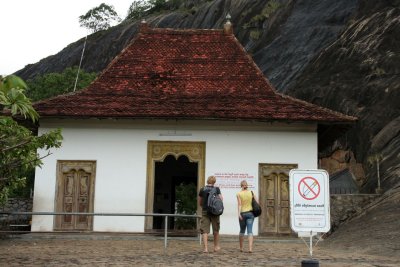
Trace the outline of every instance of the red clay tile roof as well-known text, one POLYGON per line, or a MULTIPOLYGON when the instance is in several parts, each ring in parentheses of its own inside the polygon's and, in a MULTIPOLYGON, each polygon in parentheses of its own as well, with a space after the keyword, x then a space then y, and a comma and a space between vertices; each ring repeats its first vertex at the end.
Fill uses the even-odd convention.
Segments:
POLYGON ((184 30, 162 29, 145 29, 140 32, 129 46, 122 51, 93 83, 81 91, 59 96, 33 104, 41 117, 100 118, 150 118, 183 119, 249 120, 272 121, 351 122, 357 118, 355 118, 277 93, 234 36, 221 30, 184 30))

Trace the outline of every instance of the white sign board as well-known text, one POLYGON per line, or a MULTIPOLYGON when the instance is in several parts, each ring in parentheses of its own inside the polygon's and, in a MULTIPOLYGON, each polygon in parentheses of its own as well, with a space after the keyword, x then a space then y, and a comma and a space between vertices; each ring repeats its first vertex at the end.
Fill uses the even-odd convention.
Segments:
POLYGON ((213 172, 209 174, 212 175, 216 177, 216 183, 215 185, 219 187, 224 189, 229 188, 236 189, 240 190, 240 183, 242 180, 246 180, 248 184, 249 189, 254 189, 255 187, 255 175, 247 172, 230 172, 226 171, 228 172, 213 172))
POLYGON ((324 170, 308 170, 292 169, 289 174, 290 199, 291 221, 291 227, 294 232, 314 232, 327 233, 330 229, 330 212, 329 179, 328 173, 324 170))

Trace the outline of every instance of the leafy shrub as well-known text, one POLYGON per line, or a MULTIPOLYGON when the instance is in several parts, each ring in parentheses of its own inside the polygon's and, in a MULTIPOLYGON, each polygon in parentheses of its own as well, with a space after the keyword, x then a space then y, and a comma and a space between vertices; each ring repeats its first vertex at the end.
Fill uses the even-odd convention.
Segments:
MULTIPOLYGON (((51 73, 43 75, 38 76, 33 79, 27 81, 28 89, 26 93, 28 97, 35 101, 44 99, 73 91, 78 70, 78 67, 68 67, 61 73, 51 73)), ((78 90, 86 87, 96 78, 97 74, 94 72, 90 73, 80 70, 76 89, 78 90)))
POLYGON ((281 4, 275 0, 270 0, 272 1, 268 1, 268 2, 262 10, 261 13, 255 16, 250 20, 250 24, 261 24, 280 8, 281 4))
POLYGON ((258 29, 254 30, 251 30, 250 34, 250 38, 254 40, 257 40, 261 37, 262 31, 258 29))
MULTIPOLYGON (((182 183, 176 187, 176 204, 177 202, 176 212, 179 214, 183 214, 192 215, 196 212, 197 208, 196 195, 196 185, 192 183, 188 184, 182 183)), ((177 217, 175 219, 175 225, 176 229, 194 229, 197 221, 193 218, 177 217)))

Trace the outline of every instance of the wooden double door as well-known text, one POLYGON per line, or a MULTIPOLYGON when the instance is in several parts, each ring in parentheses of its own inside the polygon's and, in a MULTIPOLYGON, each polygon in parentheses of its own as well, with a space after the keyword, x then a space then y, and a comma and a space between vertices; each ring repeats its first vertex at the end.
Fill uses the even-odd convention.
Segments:
MULTIPOLYGON (((96 165, 96 161, 58 161, 57 166, 57 185, 56 208, 56 212, 77 212, 82 213, 93 212, 94 185, 96 165)), ((54 229, 62 231, 92 231, 93 216, 81 215, 56 215, 54 229)))
POLYGON ((259 235, 276 235, 291 234, 292 232, 290 226, 290 208, 289 203, 290 199, 289 188, 289 170, 297 168, 297 164, 259 164, 259 173, 260 203, 263 209, 263 212, 259 220, 259 235))

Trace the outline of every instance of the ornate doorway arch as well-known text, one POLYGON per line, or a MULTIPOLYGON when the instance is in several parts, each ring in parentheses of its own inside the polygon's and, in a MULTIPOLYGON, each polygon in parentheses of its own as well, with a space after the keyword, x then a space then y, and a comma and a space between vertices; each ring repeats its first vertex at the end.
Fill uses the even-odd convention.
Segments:
MULTIPOLYGON (((198 177, 197 190, 198 192, 205 182, 205 142, 176 141, 148 141, 147 160, 147 170, 146 193, 145 213, 154 213, 153 209, 154 203, 155 167, 155 162, 162 162, 168 155, 172 155, 177 159, 183 155, 187 157, 190 162, 196 162, 198 165, 198 177)), ((145 216, 145 231, 150 231, 153 227, 153 218, 150 216, 145 216)), ((198 215, 199 211, 197 211, 198 215)))

